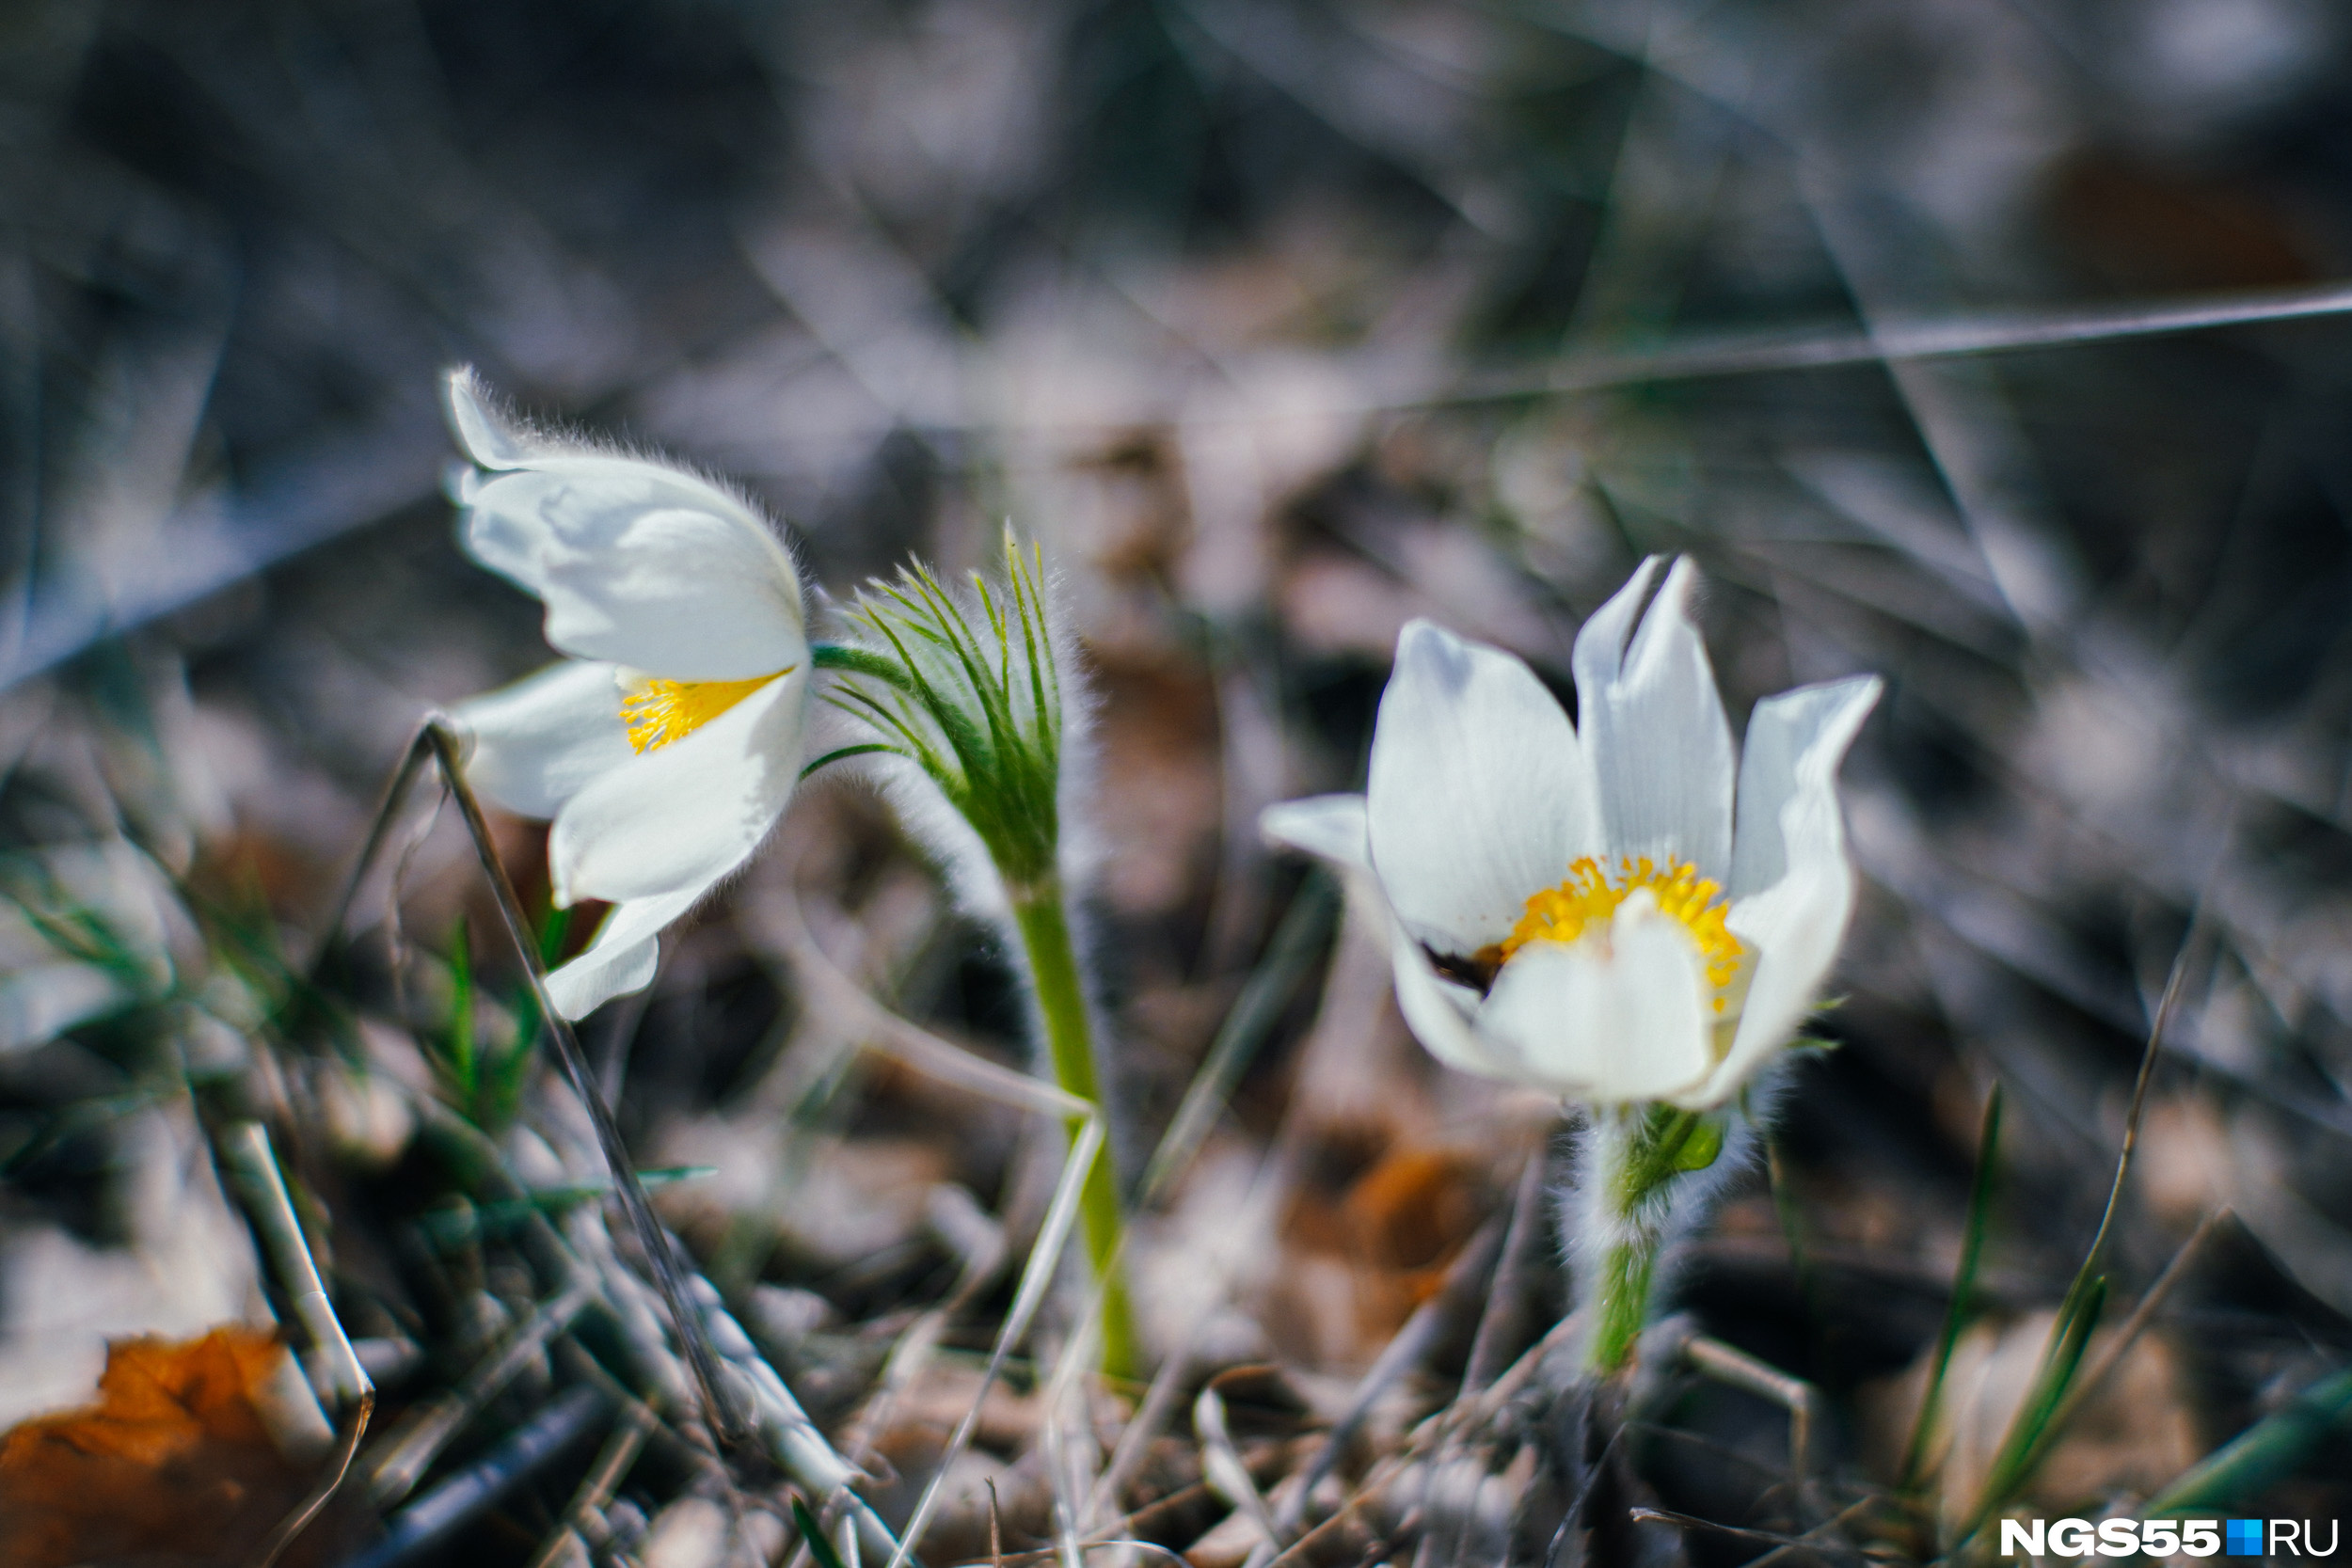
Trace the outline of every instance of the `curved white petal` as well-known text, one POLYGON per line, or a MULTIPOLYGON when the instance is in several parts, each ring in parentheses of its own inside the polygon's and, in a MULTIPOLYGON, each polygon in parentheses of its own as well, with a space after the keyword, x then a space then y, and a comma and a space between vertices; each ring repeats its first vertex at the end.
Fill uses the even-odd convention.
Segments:
POLYGON ((1371 852, 1383 886, 1407 932, 1441 952, 1467 955, 1507 935, 1530 894, 1561 881, 1572 860, 1598 849, 1598 832, 1588 767, 1565 713, 1523 661, 1500 650, 1460 639, 1425 621, 1414 620, 1400 635, 1395 668, 1379 705, 1370 762, 1368 817, 1371 852))
POLYGON ((1261 831, 1273 842, 1324 858, 1348 874, 1380 915, 1389 943, 1399 1008, 1412 1033, 1434 1056, 1457 1069, 1503 1080, 1518 1077, 1512 1063, 1494 1058, 1470 1026, 1480 998, 1474 990, 1439 976, 1419 942, 1404 929, 1372 869, 1368 847, 1365 798, 1354 795, 1329 795, 1279 803, 1261 813, 1261 831))
POLYGON ((1272 843, 1310 853, 1351 870, 1371 871, 1365 796, 1347 794, 1332 794, 1279 803, 1261 812, 1260 832, 1272 843))
POLYGON ((1604 942, 1591 939, 1573 943, 1531 942, 1506 962, 1476 1021, 1476 1029, 1523 1064, 1518 1076, 1587 1103, 1606 1103, 1660 1098, 1687 1089, 1704 1076, 1712 1060, 1708 1003, 1697 949, 1679 924, 1660 912, 1646 892, 1638 892, 1619 908, 1604 942))
POLYGON ((1410 1031, 1430 1053, 1448 1066, 1480 1076, 1524 1083, 1527 1076, 1510 1055, 1496 1052, 1472 1025, 1480 1001, 1476 991, 1438 975, 1420 943, 1391 918, 1390 934, 1392 969, 1399 1008, 1410 1031))
POLYGON ((514 684, 459 705, 451 715, 471 735, 473 743, 466 767, 469 783, 481 794, 516 815, 548 819, 590 780, 635 757, 619 707, 623 697, 612 664, 568 659, 514 684))
POLYGON ((689 476, 644 461, 598 455, 563 455, 535 460, 475 486, 465 519, 465 544, 477 560, 540 597, 548 607, 546 636, 554 646, 576 657, 611 660, 675 680, 732 680, 760 676, 803 662, 806 646, 801 587, 789 557, 765 525, 722 490, 689 476))
POLYGON ((1727 892, 1735 900, 1770 887, 1786 874, 1790 860, 1781 820, 1783 812, 1798 791, 1801 768, 1822 773, 1832 789, 1838 764, 1882 692, 1883 683, 1873 674, 1799 688, 1758 702, 1750 717, 1739 774, 1736 834, 1727 892))
POLYGON ((532 447, 492 408, 472 367, 462 367, 448 373, 443 386, 445 407, 452 429, 471 460, 484 468, 509 469, 523 466, 532 454, 532 447))
POLYGON ((766 836, 790 797, 802 761, 807 674, 803 669, 771 681, 681 740, 646 752, 591 782, 563 806, 549 836, 549 859, 559 905, 592 896, 619 903, 709 886, 739 865, 766 836))
POLYGON ((659 958, 658 934, 684 914, 709 890, 708 884, 660 896, 628 901, 612 908, 590 946, 546 977, 549 1000, 563 1016, 577 1022, 611 997, 642 989, 653 980, 659 958))
POLYGON ((1579 632, 1571 660, 1579 696, 1579 727, 1597 781, 1599 813, 1609 855, 1691 861, 1705 876, 1722 880, 1730 870, 1734 771, 1732 737, 1703 642, 1688 613, 1696 571, 1687 558, 1675 561, 1655 598, 1644 608, 1661 562, 1655 556, 1579 632))
MULTIPOLYGON (((1880 688, 1875 676, 1785 694, 1769 721, 1787 735, 1765 736, 1766 752, 1785 748, 1787 786, 1777 813, 1777 847, 1784 870, 1771 886, 1734 902, 1726 925, 1757 957, 1730 1050, 1688 1102, 1698 1107, 1730 1099, 1772 1053, 1784 1046, 1814 1005, 1836 957, 1852 907, 1853 879, 1846 852, 1836 785, 1837 768, 1880 688)), ((1757 784, 1760 809, 1776 786, 1765 772, 1757 784)))

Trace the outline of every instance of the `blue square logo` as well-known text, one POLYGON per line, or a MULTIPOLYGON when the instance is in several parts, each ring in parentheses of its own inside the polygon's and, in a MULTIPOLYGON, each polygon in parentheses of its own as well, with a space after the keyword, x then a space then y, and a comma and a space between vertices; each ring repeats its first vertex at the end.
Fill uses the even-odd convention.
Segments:
POLYGON ((2265 1555, 2265 1521, 2260 1519, 2233 1519, 2226 1520, 2226 1553, 2233 1557, 2260 1557, 2265 1555))

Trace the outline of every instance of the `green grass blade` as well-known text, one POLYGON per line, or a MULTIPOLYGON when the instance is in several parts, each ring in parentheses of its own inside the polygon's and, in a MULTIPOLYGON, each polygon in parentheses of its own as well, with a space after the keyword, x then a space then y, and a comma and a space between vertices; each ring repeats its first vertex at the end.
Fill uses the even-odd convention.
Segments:
POLYGON ((1328 943, 1340 901, 1338 889, 1328 877, 1318 873, 1300 886, 1270 942, 1265 957, 1242 988, 1161 1140, 1143 1179, 1137 1207, 1148 1204, 1168 1188, 1189 1163, 1256 1053, 1279 1020, 1302 974, 1328 943))
POLYGON ((1988 1097, 1978 1146, 1976 1166, 1962 1247, 1948 1306, 1929 1378, 1899 1472, 1898 1491, 1908 1492, 1915 1486, 1941 1401, 1943 1386, 1956 1343, 1968 1316, 1989 1224, 2002 1114, 2003 1089, 1996 1082, 1988 1097))
POLYGON ((2027 1481, 2062 1429, 2054 1418, 2072 1386, 2103 1311, 2108 1287, 2105 1275, 2079 1276, 2059 1311, 2041 1365, 1990 1468, 1984 1489, 1967 1526, 1954 1544, 1957 1551, 2027 1481))
POLYGON ((453 993, 447 1036, 450 1069, 461 1108, 472 1117, 479 1077, 474 1023, 474 1003, 468 925, 462 915, 456 922, 450 958, 453 993))
POLYGON ((573 911, 570 907, 549 909, 541 925, 539 935, 539 951, 542 967, 553 969, 561 958, 569 933, 573 911))
POLYGON ((2144 1517, 2222 1511, 2247 1507, 2279 1483, 2294 1476, 2314 1448, 2352 1427, 2352 1369, 2323 1379, 2182 1475, 2141 1511, 2144 1517))
POLYGON ((844 1568, 839 1555, 806 1505, 796 1496, 790 1502, 795 1524, 819 1568, 844 1568))
POLYGON ((2063 1428, 2059 1417, 2104 1306, 2108 1283, 2100 1270, 2136 1148, 2153 1073, 2169 1022, 2178 1005, 2190 962, 2205 927, 2207 906, 2201 895, 2173 961, 2144 1048, 2109 1190, 2097 1230, 2068 1290, 2035 1381, 2003 1441, 1969 1524, 1955 1545, 1963 1544, 2028 1480, 2063 1428))

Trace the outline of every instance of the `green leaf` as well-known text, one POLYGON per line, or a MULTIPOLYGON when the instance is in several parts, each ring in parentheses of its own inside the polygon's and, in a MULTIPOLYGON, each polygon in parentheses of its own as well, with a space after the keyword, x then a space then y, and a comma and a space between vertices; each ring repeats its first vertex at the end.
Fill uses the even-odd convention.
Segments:
POLYGON ((1679 1173, 1707 1169, 1720 1157, 1724 1142, 1724 1130, 1720 1123, 1710 1117, 1697 1117, 1673 1158, 1672 1168, 1679 1173))
POLYGON ((1630 1202, 1639 1202, 1644 1196, 1677 1175, 1711 1167, 1722 1152, 1725 1134, 1721 1117, 1699 1112, 1684 1111, 1661 1103, 1648 1106, 1629 1153, 1622 1179, 1624 1196, 1630 1202))
POLYGON ((885 753, 903 756, 908 754, 898 747, 884 743, 875 742, 839 747, 818 757, 803 767, 799 778, 803 782, 830 764, 862 754, 885 753))

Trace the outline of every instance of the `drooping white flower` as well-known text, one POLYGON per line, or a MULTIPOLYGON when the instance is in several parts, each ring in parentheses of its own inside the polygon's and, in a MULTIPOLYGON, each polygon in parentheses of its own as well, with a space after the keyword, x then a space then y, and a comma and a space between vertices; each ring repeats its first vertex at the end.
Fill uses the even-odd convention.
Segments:
POLYGON ((554 441, 511 427, 492 414, 469 371, 448 378, 451 425, 475 467, 457 482, 467 551, 546 603, 546 638, 566 659, 515 685, 462 704, 453 715, 470 736, 468 779, 483 794, 518 815, 553 818, 548 856, 556 905, 598 898, 614 906, 588 950, 548 976, 549 996, 565 1016, 579 1019, 608 998, 650 983, 658 957, 657 936, 751 856, 785 809, 803 764, 809 660, 800 576, 773 531, 742 502, 705 480, 655 462, 554 441))
POLYGON ((1688 615, 1694 568, 1653 558, 1581 629, 1572 653, 1581 730, 1520 659, 1417 620, 1405 628, 1376 721, 1366 796, 1326 796, 1274 806, 1263 818, 1268 836, 1373 877, 1391 915, 1394 979, 1406 1021, 1434 1055, 1467 1071, 1533 1085, 1591 1105, 1660 1100, 1693 1111, 1724 1104, 1786 1043, 1816 1003, 1850 915, 1853 891, 1835 780, 1841 759, 1882 688, 1874 675, 1801 688, 1758 703, 1738 756, 1703 643, 1688 615))

